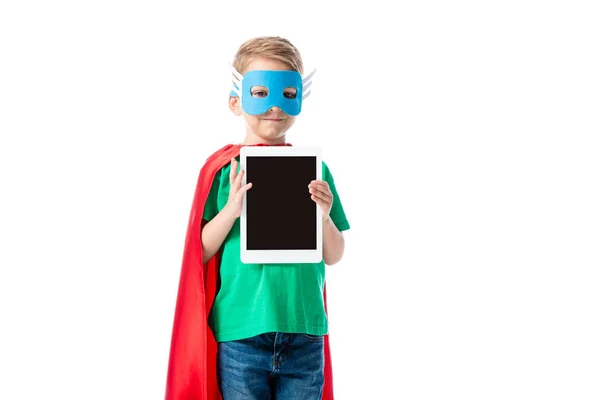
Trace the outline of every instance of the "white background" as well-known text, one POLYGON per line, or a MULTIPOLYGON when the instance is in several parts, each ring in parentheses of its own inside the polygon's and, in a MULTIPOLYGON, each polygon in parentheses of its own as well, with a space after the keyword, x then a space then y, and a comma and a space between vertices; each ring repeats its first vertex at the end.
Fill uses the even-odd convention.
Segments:
POLYGON ((197 1, 6 1, 0 5, 0 399, 162 399, 185 233, 198 172, 208 156, 223 145, 244 140, 243 122, 228 111, 229 73, 227 66, 241 42, 258 35, 282 35, 301 50, 307 70, 317 67, 313 93, 287 139, 293 145, 319 145, 334 176, 352 228, 346 232, 345 258, 327 272, 336 399, 600 399, 600 206, 600 103, 599 14, 589 1, 415 2, 366 2, 360 5, 293 2, 204 3, 197 1))

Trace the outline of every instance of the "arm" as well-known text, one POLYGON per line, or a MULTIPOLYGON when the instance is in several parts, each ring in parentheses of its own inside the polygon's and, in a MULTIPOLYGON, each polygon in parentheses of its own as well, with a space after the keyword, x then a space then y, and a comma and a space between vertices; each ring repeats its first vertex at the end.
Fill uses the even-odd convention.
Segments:
POLYGON ((237 218, 236 214, 231 212, 226 205, 215 217, 202 228, 201 234, 202 238, 203 264, 209 261, 217 252, 220 248, 235 222, 237 218))
POLYGON ((327 182, 320 180, 313 180, 309 185, 309 192, 311 195, 311 199, 317 203, 321 209, 322 213, 323 253, 323 260, 328 265, 333 265, 340 261, 344 253, 345 241, 343 235, 334 224, 329 214, 331 210, 333 202, 333 194, 327 182))
POLYGON ((328 217, 323 220, 323 256, 324 262, 328 265, 334 265, 342 259, 345 246, 345 240, 342 232, 340 232, 330 218, 328 217))

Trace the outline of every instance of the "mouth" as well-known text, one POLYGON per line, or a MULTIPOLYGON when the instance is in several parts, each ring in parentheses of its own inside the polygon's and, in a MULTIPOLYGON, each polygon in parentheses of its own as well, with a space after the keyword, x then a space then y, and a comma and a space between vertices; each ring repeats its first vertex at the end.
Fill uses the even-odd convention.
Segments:
POLYGON ((285 119, 269 118, 265 118, 262 120, 266 121, 275 122, 280 122, 284 120, 285 119))

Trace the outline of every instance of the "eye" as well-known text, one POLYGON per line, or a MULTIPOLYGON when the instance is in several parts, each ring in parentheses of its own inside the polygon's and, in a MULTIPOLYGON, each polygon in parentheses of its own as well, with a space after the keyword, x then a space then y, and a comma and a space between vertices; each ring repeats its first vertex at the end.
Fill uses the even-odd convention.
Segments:
POLYGON ((292 88, 286 88, 284 91, 284 97, 286 97, 288 99, 295 99, 296 97, 296 89, 292 88))
POLYGON ((254 86, 256 87, 252 87, 251 92, 252 97, 259 98, 264 98, 268 96, 268 90, 266 87, 260 86, 254 86))

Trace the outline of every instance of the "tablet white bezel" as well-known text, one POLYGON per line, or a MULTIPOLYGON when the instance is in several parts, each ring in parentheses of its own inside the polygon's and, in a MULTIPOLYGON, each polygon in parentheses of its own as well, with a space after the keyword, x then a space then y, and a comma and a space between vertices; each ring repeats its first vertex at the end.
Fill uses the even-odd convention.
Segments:
MULTIPOLYGON (((243 206, 240 218, 240 254, 242 263, 249 264, 306 263, 318 263, 323 260, 322 247, 322 211, 315 202, 316 211, 317 247, 315 250, 250 250, 246 249, 247 239, 246 231, 247 225, 246 213, 247 199, 247 193, 245 193, 243 199, 243 206)), ((247 161, 247 157, 258 156, 307 156, 316 157, 316 180, 322 180, 322 153, 321 149, 317 147, 299 146, 243 146, 240 150, 240 169, 246 171, 247 161)), ((244 172, 242 187, 247 183, 246 176, 244 172)), ((310 195, 307 188, 307 196, 310 195)))

